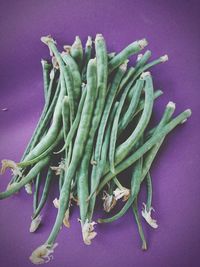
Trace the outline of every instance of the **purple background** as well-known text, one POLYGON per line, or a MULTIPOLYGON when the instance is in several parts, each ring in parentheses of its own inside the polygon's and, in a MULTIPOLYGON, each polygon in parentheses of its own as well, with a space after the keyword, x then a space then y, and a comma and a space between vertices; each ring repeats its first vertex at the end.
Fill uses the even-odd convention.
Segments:
MULTIPOLYGON (((5 107, 9 110, 5 112, 0 110, 0 159, 5 158, 19 160, 39 117, 44 102, 43 97, 40 58, 48 56, 48 50, 40 41, 41 36, 51 33, 60 44, 71 44, 76 34, 80 36, 85 43, 88 34, 93 36, 97 33, 103 33, 107 41, 109 51, 118 51, 131 42, 140 38, 146 37, 153 54, 152 59, 167 53, 170 59, 167 63, 156 67, 152 70, 156 88, 161 88, 165 94, 155 103, 155 120, 159 119, 164 107, 170 99, 177 103, 177 113, 189 107, 193 110, 193 117, 185 124, 177 128, 168 138, 154 165, 152 173, 154 186, 153 205, 156 210, 154 216, 158 220, 159 228, 154 230, 144 224, 145 231, 150 249, 146 252, 140 251, 140 242, 131 211, 114 224, 97 226, 98 235, 91 246, 85 246, 82 242, 78 220, 78 208, 73 211, 70 230, 63 228, 58 238, 59 246, 54 252, 55 259, 47 266, 113 266, 118 267, 123 265, 127 267, 135 266, 152 267, 198 266, 199 259, 200 237, 199 219, 200 187, 199 173, 200 169, 199 136, 200 124, 199 115, 200 81, 199 77, 200 61, 199 45, 200 39, 199 27, 200 23, 199 9, 199 1, 140 1, 111 1, 83 1, 79 0, 67 1, 44 0, 40 1, 1 1, 0 18, 0 33, 1 39, 0 48, 0 109, 5 107)), ((29 253, 45 240, 52 226, 56 213, 49 201, 44 214, 44 224, 35 235, 28 232, 32 209, 32 197, 28 197, 22 189, 21 194, 0 202, 0 265, 4 267, 33 266, 28 260, 29 253)), ((1 178, 1 191, 8 182, 9 174, 1 178)))

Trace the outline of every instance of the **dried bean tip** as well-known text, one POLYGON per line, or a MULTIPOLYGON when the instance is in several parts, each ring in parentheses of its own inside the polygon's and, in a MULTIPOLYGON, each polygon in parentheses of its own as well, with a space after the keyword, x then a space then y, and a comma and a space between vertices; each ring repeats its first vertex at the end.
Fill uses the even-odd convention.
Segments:
POLYGON ((29 258, 30 261, 34 264, 41 264, 49 262, 52 258, 53 260, 53 255, 51 255, 54 251, 54 250, 58 245, 58 243, 56 243, 51 245, 47 244, 44 244, 40 246, 34 250, 29 258))
POLYGON ((120 69, 124 71, 125 71, 127 70, 127 66, 129 61, 128 58, 125 62, 120 65, 120 69))
POLYGON ((186 118, 180 123, 182 124, 186 122, 188 117, 189 117, 193 114, 192 113, 191 109, 187 109, 187 111, 186 109, 184 113, 187 114, 187 118, 186 118))
POLYGON ((41 59, 41 63, 43 67, 45 64, 48 64, 48 61, 44 59, 41 59))
POLYGON ((52 64, 55 69, 59 69, 59 65, 57 60, 55 56, 52 56, 52 64))
POLYGON ((185 112, 188 113, 189 116, 193 115, 192 114, 192 110, 190 109, 186 109, 185 112))
POLYGON ((35 232, 38 228, 41 222, 42 218, 41 214, 40 216, 39 214, 36 218, 32 219, 31 224, 29 230, 30 234, 31 233, 35 232))
POLYGON ((138 42, 141 49, 142 49, 148 45, 148 41, 144 38, 138 41, 138 42))
POLYGON ((82 48, 82 44, 81 40, 79 36, 76 36, 75 39, 74 43, 72 45, 73 47, 78 48, 82 48))
POLYGON ((143 55, 142 53, 140 55, 139 53, 136 60, 137 62, 140 61, 143 55))
POLYGON ((145 79, 146 77, 151 76, 151 74, 148 70, 147 72, 143 72, 140 77, 141 79, 145 79))
POLYGON ((160 57, 161 62, 165 62, 169 60, 169 58, 167 54, 165 55, 160 57))
POLYGON ((167 107, 175 109, 176 108, 176 104, 174 102, 170 101, 169 101, 167 105, 167 107))
POLYGON ((143 242, 142 245, 142 250, 146 251, 147 250, 147 246, 146 242, 143 242))
MULTIPOLYGON (((71 46, 69 45, 64 45, 63 48, 65 53, 70 54, 71 46)), ((64 54, 63 51, 62 53, 64 54)))
POLYGON ((91 47, 92 45, 92 38, 93 37, 89 36, 88 37, 86 44, 87 47, 91 47))
POLYGON ((48 45, 49 42, 54 42, 52 43, 56 44, 56 41, 50 36, 52 35, 49 35, 41 37, 41 41, 45 44, 48 45))
POLYGON ((27 194, 31 195, 32 193, 32 187, 31 183, 27 183, 24 187, 27 194))
POLYGON ((96 57, 89 60, 92 64, 96 64, 97 61, 96 58, 96 57))
POLYGON ((53 80, 55 76, 55 72, 54 68, 53 68, 50 73, 50 80, 53 80))
POLYGON ((99 40, 100 40, 104 39, 103 35, 101 34, 96 34, 95 42, 99 40))

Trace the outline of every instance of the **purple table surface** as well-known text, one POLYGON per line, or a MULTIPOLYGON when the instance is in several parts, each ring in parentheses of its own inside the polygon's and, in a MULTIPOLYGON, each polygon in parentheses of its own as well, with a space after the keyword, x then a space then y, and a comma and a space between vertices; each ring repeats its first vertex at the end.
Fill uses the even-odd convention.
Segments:
MULTIPOLYGON (((0 30, 1 42, 0 57, 1 61, 0 82, 1 95, 0 100, 0 159, 7 158, 18 161, 35 127, 44 103, 40 59, 48 56, 48 50, 40 41, 41 36, 51 33, 60 45, 73 43, 75 35, 80 35, 84 43, 88 35, 95 36, 96 33, 103 33, 107 41, 109 51, 118 51, 134 40, 145 37, 149 42, 149 48, 155 58, 167 53, 170 59, 167 63, 155 67, 152 71, 155 87, 163 90, 164 94, 155 104, 154 113, 155 120, 159 119, 168 101, 174 101, 177 105, 176 115, 187 108, 192 108, 193 114, 186 124, 180 126, 168 137, 153 167, 152 173, 154 190, 153 195, 154 216, 158 220, 159 226, 158 230, 153 230, 143 222, 149 248, 147 252, 141 251, 137 230, 131 210, 122 218, 113 224, 97 225, 98 235, 91 246, 85 246, 82 241, 79 223, 77 221, 79 213, 76 207, 72 214, 70 230, 63 228, 57 240, 59 245, 54 254, 54 259, 47 266, 111 266, 173 267, 182 266, 199 266, 200 231, 199 224, 200 182, 199 178, 200 166, 199 132, 200 128, 199 112, 200 84, 199 74, 200 64, 199 44, 200 40, 199 26, 200 22, 200 1, 160 1, 156 0, 120 1, 109 0, 105 1, 84 1, 76 0, 60 1, 46 0, 40 1, 26 0, 12 1, 1 1, 0 18, 0 30), (1 111, 5 107, 8 111, 1 111)), ((22 189, 20 194, 0 202, 0 267, 24 267, 33 266, 28 259, 31 252, 47 238, 56 215, 56 211, 53 207, 50 199, 43 213, 43 224, 36 234, 29 234, 29 229, 32 207, 32 197, 27 196, 22 189)), ((1 177, 1 191, 5 188, 11 175, 7 173, 5 177, 1 177)), ((145 198, 144 193, 140 200, 140 207, 145 198)))

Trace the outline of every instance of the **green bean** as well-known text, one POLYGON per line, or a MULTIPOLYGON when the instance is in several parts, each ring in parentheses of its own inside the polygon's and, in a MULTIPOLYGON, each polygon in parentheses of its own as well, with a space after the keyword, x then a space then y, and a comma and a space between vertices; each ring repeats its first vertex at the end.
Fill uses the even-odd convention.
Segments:
POLYGON ((134 166, 131 181, 131 194, 128 200, 121 210, 116 214, 113 216, 109 218, 103 219, 98 219, 98 222, 101 223, 109 223, 114 221, 123 216, 128 209, 130 207, 137 196, 139 192, 140 188, 141 179, 143 163, 143 156, 136 161, 136 162, 134 166))
MULTIPOLYGON (((131 196, 128 200, 127 202, 121 210, 121 211, 117 213, 117 214, 110 218, 104 219, 100 219, 99 221, 104 223, 105 222, 111 222, 119 218, 125 214, 125 213, 131 205, 137 196, 139 192, 141 183, 147 174, 154 159, 161 145, 164 140, 164 138, 161 139, 161 140, 156 143, 156 144, 147 154, 144 161, 143 166, 140 163, 141 158, 134 164, 136 165, 134 168, 132 180, 131 191, 131 196)), ((174 103, 170 102, 169 102, 165 110, 161 120, 157 127, 155 131, 155 134, 162 130, 162 127, 166 125, 166 124, 174 113, 175 107, 174 103)))
POLYGON ((39 172, 34 182, 35 182, 34 192, 33 201, 33 212, 35 213, 36 210, 38 205, 38 203, 39 189, 40 185, 42 176, 42 174, 43 173, 39 172))
POLYGON ((127 84, 129 81, 130 83, 130 81, 133 76, 135 72, 135 68, 131 67, 130 67, 127 72, 122 79, 118 90, 117 95, 121 92, 122 88, 123 88, 128 85, 127 84))
POLYGON ((115 69, 120 65, 132 55, 138 52, 144 48, 147 44, 147 43, 146 39, 141 39, 143 40, 136 41, 130 44, 119 53, 110 61, 108 65, 109 73, 113 71, 115 69))
POLYGON ((79 124, 83 108, 84 102, 85 102, 86 92, 87 91, 85 88, 82 94, 81 99, 79 103, 78 111, 77 112, 76 117, 71 127, 66 139, 65 138, 65 143, 62 149, 57 152, 53 152, 56 154, 60 153, 66 149, 72 141, 72 139, 73 139, 79 124))
POLYGON ((61 192, 62 187, 64 183, 65 171, 61 169, 59 177, 59 192, 61 192))
POLYGON ((158 133, 162 128, 164 126, 168 123, 175 109, 175 104, 173 102, 169 102, 166 107, 160 122, 159 123, 157 127, 155 127, 156 131, 155 129, 154 133, 158 133))
MULTIPOLYGON (((65 141, 69 132, 70 126, 70 110, 69 101, 67 96, 65 96, 63 100, 62 111, 63 125, 64 135, 64 139, 65 141)), ((65 156, 67 161, 67 165, 68 167, 71 159, 72 147, 72 141, 69 146, 69 150, 67 147, 65 150, 65 156)))
POLYGON ((139 216, 138 207, 137 198, 136 198, 133 204, 132 209, 133 207, 133 212, 135 219, 135 220, 137 224, 138 230, 142 243, 142 250, 147 250, 147 243, 144 235, 144 231, 143 230, 141 221, 139 216))
POLYGON ((98 188, 97 193, 99 193, 101 189, 105 186, 106 183, 119 173, 126 169, 130 166, 148 151, 159 141, 161 140, 171 131, 179 124, 183 123, 187 118, 191 116, 191 111, 192 110, 188 109, 183 112, 173 119, 163 127, 162 128, 158 133, 156 133, 131 155, 127 158, 121 162, 116 162, 115 175, 111 172, 108 173, 103 179, 98 188))
MULTIPOLYGON (((141 100, 140 101, 137 108, 136 112, 134 113, 132 118, 131 119, 131 120, 137 115, 144 109, 144 105, 145 101, 143 99, 141 100)), ((153 99, 155 100, 162 95, 163 95, 163 91, 159 90, 157 90, 154 92, 153 99)))
POLYGON ((94 160, 98 162, 100 157, 102 144, 105 130, 108 119, 110 112, 112 106, 114 101, 115 97, 117 91, 121 80, 127 68, 127 62, 120 66, 113 80, 111 87, 108 92, 108 95, 104 110, 99 127, 98 131, 96 144, 95 149, 94 160))
POLYGON ((95 134, 100 122, 101 118, 104 108, 106 96, 107 82, 107 72, 108 68, 107 61, 107 53, 105 41, 102 35, 101 34, 97 34, 96 36, 95 43, 96 54, 97 66, 97 85, 98 97, 96 102, 96 106, 94 112, 94 123, 93 128, 94 134, 95 134))
MULTIPOLYGON (((158 64, 166 62, 168 60, 168 56, 167 55, 163 55, 165 56, 162 56, 159 58, 151 62, 150 62, 137 70, 134 75, 133 81, 135 81, 141 74, 142 73, 148 70, 152 67, 158 64)), ((131 98, 133 93, 131 89, 128 95, 128 96, 129 102, 131 98)))
POLYGON ((119 102, 115 102, 114 106, 109 117, 108 121, 108 125, 106 131, 101 153, 101 157, 98 165, 93 165, 91 177, 90 194, 89 198, 88 196, 89 205, 88 209, 87 218, 91 221, 93 215, 96 199, 96 197, 93 192, 95 192, 97 187, 98 187, 103 170, 107 160, 107 153, 109 145, 110 139, 111 126, 113 122, 114 117, 118 106, 119 102))
POLYGON ((44 90, 44 94, 45 100, 47 99, 48 91, 50 80, 50 71, 52 67, 53 66, 46 61, 47 60, 42 59, 41 61, 43 73, 44 90))
POLYGON ((81 76, 79 70, 79 68, 75 60, 74 59, 69 53, 63 52, 61 55, 63 60, 69 67, 69 68, 71 72, 73 83, 74 93, 74 97, 76 106, 77 106, 80 98, 81 92, 81 76))
POLYGON ((70 113, 69 106, 69 101, 67 96, 66 95, 63 99, 62 108, 62 112, 63 130, 64 138, 65 140, 67 136, 69 131, 70 126, 69 117, 70 116, 69 113, 70 113))
POLYGON ((133 92, 133 96, 130 103, 128 108, 126 112, 123 116, 119 123, 118 128, 118 135, 125 129, 131 120, 134 114, 139 102, 141 93, 144 85, 144 80, 142 79, 138 79, 136 82, 135 86, 134 86, 135 88, 133 92))
POLYGON ((81 70, 83 62, 83 50, 82 43, 79 36, 77 36, 76 35, 75 40, 71 47, 70 52, 71 56, 74 58, 77 63, 79 67, 79 70, 81 70))
POLYGON ((82 79, 85 83, 86 81, 86 76, 88 63, 91 58, 92 52, 92 40, 91 36, 88 36, 88 38, 85 46, 85 50, 84 65, 82 72, 82 79))
POLYGON ((151 56, 151 52, 152 51, 148 50, 143 54, 145 55, 141 55, 141 56, 137 62, 135 66, 135 69, 136 71, 141 68, 146 64, 148 60, 151 56))
POLYGON ((24 159, 33 148, 36 145, 43 134, 42 129, 46 128, 46 121, 49 121, 49 115, 52 114, 55 103, 54 99, 57 100, 57 96, 58 96, 57 92, 59 91, 58 87, 57 87, 55 95, 51 104, 50 103, 50 99, 51 94, 53 85, 54 74, 53 74, 50 83, 48 91, 48 97, 46 102, 39 120, 33 134, 21 159, 21 161, 24 160, 24 159), (49 108, 49 103, 50 105, 50 107, 49 108))
POLYGON ((25 167, 29 166, 38 162, 52 152, 52 151, 60 142, 63 138, 63 129, 61 129, 53 144, 52 144, 44 151, 38 156, 34 158, 33 158, 30 160, 25 160, 21 162, 17 163, 18 167, 25 167))
POLYGON ((149 212, 151 208, 152 200, 152 181, 151 176, 149 170, 148 173, 147 173, 145 181, 146 181, 147 195, 147 199, 146 206, 147 212, 149 212))
POLYGON ((53 116, 52 123, 45 137, 34 147, 26 157, 23 161, 27 161, 32 160, 32 159, 37 157, 51 146, 51 145, 55 140, 58 134, 62 121, 62 111, 61 113, 62 105, 62 100, 65 94, 65 87, 64 78, 62 74, 61 72, 61 88, 57 102, 55 107, 53 116))
MULTIPOLYGON (((122 95, 119 103, 117 109, 115 116, 115 117, 120 115, 121 111, 123 106, 128 93, 132 85, 132 82, 129 82, 129 83, 126 87, 122 95)), ((90 193, 90 198, 93 194, 94 195, 95 192, 97 188, 94 186, 93 185, 93 189, 90 193)), ((109 169, 109 164, 105 164, 107 165, 103 168, 107 170, 102 174, 104 174, 109 171, 110 167, 109 169)), ((112 142, 112 140, 110 139, 111 141, 109 142, 112 142)), ((95 185, 98 186, 98 184, 95 185)))
POLYGON ((49 163, 50 158, 48 155, 47 157, 41 160, 34 166, 32 168, 26 176, 22 178, 20 182, 18 183, 14 183, 11 185, 10 185, 9 189, 5 191, 0 193, 0 199, 3 199, 8 197, 12 195, 22 188, 23 186, 32 181, 43 168, 49 163))
POLYGON ((64 63, 62 59, 62 57, 58 51, 55 44, 56 42, 49 36, 45 36, 47 37, 42 37, 41 40, 44 43, 48 46, 51 52, 52 53, 54 54, 60 68, 61 84, 61 92, 65 94, 66 89, 69 98, 70 112, 70 117, 71 125, 74 119, 74 106, 73 85, 73 81, 71 73, 69 69, 64 63), (66 84, 66 85, 63 84, 64 80, 66 84), (63 91, 62 89, 63 87, 63 91))
POLYGON ((88 180, 89 172, 88 168, 90 161, 91 157, 90 144, 89 139, 86 144, 86 145, 83 158, 82 159, 80 167, 78 170, 77 177, 78 175, 77 184, 77 188, 79 203, 80 208, 80 212, 81 226, 83 227, 84 224, 86 220, 87 211, 88 207, 88 203, 86 201, 88 197, 89 193, 88 186, 88 180), (89 148, 89 152, 88 150, 89 148))
POLYGON ((35 219, 40 213, 45 204, 49 193, 49 188, 50 190, 51 183, 53 176, 53 172, 50 167, 49 167, 47 175, 45 182, 44 188, 43 189, 42 196, 40 200, 39 204, 34 212, 33 217, 32 215, 32 219, 35 219))
POLYGON ((54 226, 46 242, 47 244, 52 245, 54 242, 60 229, 65 213, 69 203, 69 199, 71 184, 73 178, 75 174, 80 161, 83 156, 84 149, 87 139, 92 118, 93 111, 95 103, 97 86, 96 70, 97 68, 96 61, 95 59, 91 59, 88 64, 87 75, 87 92, 85 102, 82 113, 76 137, 74 144, 71 162, 66 172, 65 177, 64 183, 61 190, 60 195, 60 204, 58 212, 54 226))
MULTIPOLYGON (((140 77, 145 79, 145 88, 144 86, 145 94, 145 102, 144 109, 138 124, 134 131, 133 132, 127 140, 120 145, 118 147, 116 151, 116 157, 115 154, 115 147, 117 135, 117 127, 115 124, 115 119, 114 121, 112 130, 111 135, 111 140, 109 154, 109 158, 111 166, 111 171, 115 173, 114 166, 114 161, 120 161, 122 160, 128 155, 129 149, 134 148, 133 147, 143 133, 146 127, 149 122, 151 116, 153 105, 153 88, 152 79, 149 73, 143 73, 145 74, 140 77)), ((116 115, 116 117, 118 123, 118 119, 116 115)))

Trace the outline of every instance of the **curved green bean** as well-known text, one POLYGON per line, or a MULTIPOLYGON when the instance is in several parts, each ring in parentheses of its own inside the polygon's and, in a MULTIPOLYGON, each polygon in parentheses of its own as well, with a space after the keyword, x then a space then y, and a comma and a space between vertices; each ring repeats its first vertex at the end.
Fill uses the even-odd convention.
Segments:
POLYGON ((39 204, 34 212, 33 217, 32 215, 32 219, 35 219, 40 213, 45 204, 49 193, 49 188, 50 190, 51 183, 53 176, 53 172, 50 167, 49 167, 45 182, 44 188, 43 189, 42 196, 40 200, 39 204))
POLYGON ((0 199, 4 199, 12 195, 18 191, 25 185, 33 180, 42 169, 49 163, 50 158, 48 155, 47 157, 41 160, 34 166, 32 168, 27 175, 20 180, 21 181, 17 183, 13 183, 8 190, 5 191, 0 193, 0 199))
POLYGON ((136 41, 130 44, 119 53, 110 61, 108 65, 109 73, 111 72, 115 69, 120 65, 132 55, 138 52, 144 48, 148 43, 147 43, 146 39, 141 39, 143 40, 136 41))
MULTIPOLYGON (((111 135, 111 140, 109 152, 109 159, 111 166, 111 171, 115 173, 114 166, 114 161, 120 161, 124 159, 128 154, 129 149, 131 149, 139 139, 143 133, 146 127, 149 122, 151 116, 153 105, 153 88, 152 79, 149 73, 144 73, 141 78, 144 78, 145 82, 145 88, 144 86, 145 96, 145 102, 144 109, 138 124, 133 132, 127 140, 120 145, 118 147, 116 151, 116 157, 115 154, 115 147, 117 135, 117 125, 115 123, 115 119, 114 121, 112 130, 111 135)), ((115 117, 118 124, 119 116, 119 114, 117 118, 117 116, 115 117)))
POLYGON ((138 230, 142 243, 142 250, 147 250, 147 244, 144 233, 142 226, 142 224, 139 216, 138 207, 137 198, 136 198, 133 204, 132 209, 133 207, 133 212, 135 219, 135 220, 137 224, 138 230))
POLYGON ((81 95, 81 83, 82 83, 78 65, 77 64, 73 57, 68 53, 66 52, 64 52, 61 54, 63 61, 68 65, 71 72, 73 82, 74 96, 76 106, 77 106, 81 95))
POLYGON ((116 162, 117 165, 115 169, 115 175, 111 172, 105 175, 105 176, 99 186, 97 193, 98 194, 102 188, 106 185, 106 183, 119 173, 131 166, 138 159, 142 156, 154 146, 157 142, 161 140, 171 131, 179 124, 183 123, 183 121, 184 121, 191 116, 191 111, 192 110, 188 109, 183 112, 173 119, 163 127, 162 127, 158 133, 156 133, 131 155, 126 159, 121 162, 118 163, 116 162))

